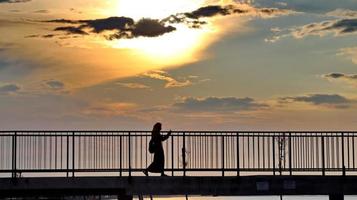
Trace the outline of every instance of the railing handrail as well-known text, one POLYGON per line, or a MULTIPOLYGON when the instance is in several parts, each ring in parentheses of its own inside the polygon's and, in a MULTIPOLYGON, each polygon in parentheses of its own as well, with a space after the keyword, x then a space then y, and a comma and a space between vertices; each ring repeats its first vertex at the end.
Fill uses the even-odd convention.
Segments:
MULTIPOLYGON (((307 133, 305 134, 314 133, 357 133, 357 129, 356 131, 351 130, 345 131, 343 130, 331 131, 309 130, 305 131, 301 130, 293 131, 295 130, 291 130, 283 131, 285 130, 269 131, 257 131, 247 130, 249 131, 241 130, 226 130, 222 131, 218 130, 193 130, 189 131, 183 130, 175 130, 170 132, 175 133, 184 133, 182 132, 189 133, 307 133)), ((21 133, 66 133, 70 132, 83 133, 129 133, 127 132, 136 133, 151 133, 151 131, 149 130, 0 130, 0 133, 16 133, 14 132, 21 133)), ((162 130, 161 132, 165 133, 169 132, 169 130, 162 130)))

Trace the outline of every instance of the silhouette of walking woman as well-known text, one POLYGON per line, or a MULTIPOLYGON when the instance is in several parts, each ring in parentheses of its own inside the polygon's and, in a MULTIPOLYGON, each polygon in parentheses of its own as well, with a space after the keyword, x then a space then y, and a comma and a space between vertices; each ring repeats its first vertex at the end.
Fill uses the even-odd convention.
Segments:
POLYGON ((153 127, 151 141, 150 139, 149 150, 150 152, 154 153, 154 159, 147 169, 146 169, 142 172, 147 176, 148 176, 148 172, 157 173, 161 173, 161 176, 167 176, 164 172, 164 160, 165 162, 164 150, 162 146, 162 141, 163 141, 167 140, 170 136, 171 134, 171 130, 169 131, 167 135, 162 135, 160 134, 161 128, 162 127, 161 123, 156 123, 153 127))

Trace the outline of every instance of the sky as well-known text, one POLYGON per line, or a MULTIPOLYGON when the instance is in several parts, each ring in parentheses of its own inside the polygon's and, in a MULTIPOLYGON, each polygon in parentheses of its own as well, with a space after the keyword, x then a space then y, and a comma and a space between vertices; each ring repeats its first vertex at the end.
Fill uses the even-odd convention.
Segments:
POLYGON ((163 122, 163 129, 182 130, 356 130, 357 118, 357 4, 355 0, 144 0, 0 0, 0 130, 149 130, 155 122, 163 122))

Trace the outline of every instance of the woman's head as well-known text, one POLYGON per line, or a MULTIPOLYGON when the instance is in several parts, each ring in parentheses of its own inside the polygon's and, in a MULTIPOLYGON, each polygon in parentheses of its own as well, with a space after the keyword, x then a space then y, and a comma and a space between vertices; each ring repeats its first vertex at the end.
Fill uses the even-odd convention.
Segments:
POLYGON ((162 125, 162 124, 158 122, 159 123, 156 123, 153 127, 152 133, 153 135, 156 134, 160 133, 162 125))
POLYGON ((159 122, 157 122, 152 129, 152 132, 160 132, 161 130, 161 123, 159 122))

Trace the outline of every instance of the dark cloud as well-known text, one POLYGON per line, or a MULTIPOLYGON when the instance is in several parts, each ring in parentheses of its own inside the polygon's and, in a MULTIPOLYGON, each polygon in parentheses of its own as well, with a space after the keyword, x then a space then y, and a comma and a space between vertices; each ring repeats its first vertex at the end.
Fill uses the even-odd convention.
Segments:
POLYGON ((316 23, 313 23, 305 25, 301 27, 296 28, 292 33, 296 38, 301 38, 312 35, 323 36, 324 36, 330 33, 334 33, 336 37, 337 36, 340 36, 348 34, 357 33, 357 19, 340 19, 338 20, 333 20, 316 23))
POLYGON ((73 26, 65 26, 63 27, 58 27, 53 30, 56 31, 61 31, 65 32, 69 34, 87 35, 89 34, 81 29, 81 28, 73 26))
POLYGON ((78 24, 79 22, 78 20, 74 20, 62 19, 53 19, 55 20, 51 20, 43 21, 44 22, 53 23, 57 23, 72 24, 78 24))
POLYGON ((312 94, 310 95, 304 96, 286 97, 280 98, 281 102, 285 103, 294 102, 300 102, 309 103, 315 105, 324 105, 333 107, 338 108, 348 108, 353 101, 343 96, 335 94, 312 94))
POLYGON ((109 36, 108 39, 113 40, 113 39, 130 38, 134 38, 142 36, 145 37, 155 37, 163 35, 163 34, 171 32, 176 30, 176 28, 172 26, 167 26, 163 23, 158 20, 150 19, 141 19, 131 27, 122 30, 118 30, 118 32, 109 36))
POLYGON ((22 3, 32 1, 30 0, 0 0, 0 3, 22 3))
POLYGON ((234 5, 226 5, 228 6, 215 5, 205 6, 191 12, 182 13, 174 14, 162 20, 170 23, 186 23, 189 27, 194 28, 199 28, 203 25, 207 23, 206 21, 202 20, 202 18, 207 18, 217 16, 223 16, 235 14, 247 15, 256 16, 273 16, 277 15, 288 14, 293 11, 288 10, 272 8, 258 8, 252 7, 247 4, 238 4, 234 5))
POLYGON ((46 86, 52 89, 57 90, 63 89, 65 86, 63 82, 55 80, 50 80, 45 82, 46 86))
POLYGON ((55 36, 54 34, 46 34, 48 35, 44 35, 41 37, 46 38, 51 38, 55 36))
POLYGON ((267 104, 259 103, 254 100, 255 99, 249 98, 222 97, 224 98, 218 97, 198 98, 194 98, 190 97, 184 99, 180 102, 174 104, 173 107, 180 110, 196 112, 230 112, 250 110, 255 110, 269 107, 267 104))
POLYGON ((8 84, 0 86, 0 95, 3 94, 9 94, 14 93, 20 90, 20 87, 14 84, 8 84))
POLYGON ((224 6, 216 5, 206 6, 190 12, 174 14, 161 20, 145 18, 135 21, 131 18, 127 17, 111 17, 103 19, 85 20, 78 20, 58 19, 46 21, 44 22, 68 24, 72 26, 63 26, 55 28, 54 31, 63 31, 69 34, 85 35, 91 33, 102 34, 109 40, 125 38, 127 39, 139 37, 156 37, 176 30, 177 29, 169 24, 183 23, 192 28, 198 28, 207 23, 203 18, 213 17, 219 15, 224 16, 238 13, 239 14, 249 14, 263 16, 272 16, 290 13, 290 11, 270 8, 256 8, 250 7, 246 4, 240 8, 238 6, 243 4, 237 4, 237 6, 233 5, 224 6), (109 34, 105 31, 110 31, 115 32, 109 34))
POLYGON ((34 11, 34 13, 44 14, 49 13, 49 10, 38 10, 34 11))
MULTIPOLYGON (((208 6, 202 7, 192 12, 188 13, 184 13, 186 17, 194 19, 198 19, 204 17, 212 17, 218 15, 229 15, 235 12, 235 10, 233 6, 228 6, 224 7, 217 5, 210 5, 212 6, 208 6)), ((247 11, 243 11, 241 12, 245 12, 247 11)))
POLYGON ((335 79, 343 79, 356 80, 357 82, 357 74, 352 74, 336 73, 329 73, 331 74, 327 74, 323 75, 324 78, 335 79))
POLYGON ((91 33, 99 34, 105 31, 112 31, 116 32, 106 36, 107 39, 111 40, 115 39, 128 38, 133 38, 142 36, 145 37, 156 37, 175 30, 177 29, 171 26, 167 26, 162 22, 158 20, 152 19, 148 19, 144 18, 136 22, 133 19, 125 17, 110 17, 110 18, 91 20, 79 20, 77 21, 73 20, 59 19, 47 21, 47 22, 60 23, 79 24, 76 26, 70 26, 58 27, 53 30, 58 31, 63 31, 72 34, 86 35, 89 33, 84 30, 89 29, 91 33))
POLYGON ((299 39, 304 38, 308 36, 318 36, 322 37, 327 35, 332 34, 336 37, 340 36, 344 36, 353 34, 357 34, 357 18, 347 18, 345 19, 329 20, 321 22, 312 23, 297 27, 286 29, 276 31, 274 36, 265 40, 271 42, 275 42, 280 39, 285 37, 292 36, 299 39))
POLYGON ((332 81, 339 80, 348 83, 346 84, 351 84, 353 86, 357 86, 357 74, 352 74, 336 73, 332 73, 328 74, 322 75, 322 78, 324 78, 330 81, 332 81))
POLYGON ((124 17, 108 17, 110 18, 91 20, 82 20, 77 22, 84 24, 79 27, 82 28, 89 28, 93 29, 93 32, 98 33, 105 31, 118 30, 122 31, 134 25, 134 20, 130 18, 124 17))

